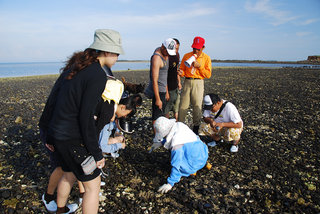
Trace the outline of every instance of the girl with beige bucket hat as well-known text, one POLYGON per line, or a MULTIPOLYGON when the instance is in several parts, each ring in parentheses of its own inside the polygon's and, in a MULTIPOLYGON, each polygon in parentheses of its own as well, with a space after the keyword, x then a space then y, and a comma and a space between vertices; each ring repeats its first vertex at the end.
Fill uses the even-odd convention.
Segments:
POLYGON ((116 31, 108 29, 100 29, 95 31, 94 37, 94 41, 86 50, 74 53, 66 63, 60 76, 53 87, 48 99, 39 123, 40 128, 46 135, 45 141, 54 151, 60 161, 63 172, 62 177, 55 176, 59 181, 57 192, 57 208, 56 213, 70 213, 76 210, 71 207, 66 205, 71 189, 76 179, 83 183, 85 191, 82 203, 82 209, 83 213, 98 213, 99 201, 99 195, 101 179, 100 175, 101 171, 105 164, 105 160, 99 147, 97 131, 95 126, 94 115, 97 104, 102 98, 102 93, 104 92, 108 76, 113 74, 110 69, 116 62, 119 55, 124 53, 122 46, 120 34, 116 31))

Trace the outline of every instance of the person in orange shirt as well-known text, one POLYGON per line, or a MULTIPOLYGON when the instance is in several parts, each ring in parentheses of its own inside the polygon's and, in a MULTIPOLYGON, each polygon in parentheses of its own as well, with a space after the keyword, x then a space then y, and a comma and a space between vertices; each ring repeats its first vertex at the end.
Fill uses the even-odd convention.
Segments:
POLYGON ((212 64, 210 57, 206 54, 203 51, 205 47, 205 39, 201 37, 195 37, 192 45, 193 51, 185 54, 182 59, 180 67, 179 74, 181 77, 185 77, 183 88, 181 95, 180 102, 178 117, 178 122, 185 122, 185 118, 187 114, 188 109, 191 103, 193 110, 193 130, 197 135, 202 116, 202 106, 204 91, 204 79, 211 77, 212 64))

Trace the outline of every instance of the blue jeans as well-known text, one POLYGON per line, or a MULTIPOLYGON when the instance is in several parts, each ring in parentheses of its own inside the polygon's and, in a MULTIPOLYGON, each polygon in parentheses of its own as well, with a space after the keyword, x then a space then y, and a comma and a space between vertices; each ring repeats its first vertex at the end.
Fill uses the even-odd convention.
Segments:
POLYGON ((118 143, 112 144, 108 144, 109 139, 111 134, 112 134, 113 129, 116 129, 116 125, 115 122, 111 122, 107 124, 106 124, 102 130, 101 131, 99 137, 99 145, 103 153, 114 153, 118 151, 118 150, 122 148, 122 144, 120 142, 118 143))

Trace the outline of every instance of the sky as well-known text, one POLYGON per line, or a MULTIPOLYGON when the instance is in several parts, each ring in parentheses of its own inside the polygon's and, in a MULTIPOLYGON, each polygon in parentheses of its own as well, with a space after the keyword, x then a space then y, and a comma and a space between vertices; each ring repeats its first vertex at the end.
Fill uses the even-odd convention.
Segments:
POLYGON ((90 46, 93 41, 93 37, 95 29, 112 29, 121 33, 125 55, 120 55, 118 60, 149 60, 155 48, 159 47, 164 40, 170 37, 177 38, 181 42, 180 51, 181 55, 191 51, 192 40, 196 35, 205 38, 205 51, 212 59, 225 60, 262 60, 293 61, 306 60, 308 55, 320 55, 320 0, 199 0, 195 1, 187 0, 90 0, 0 0, 0 63, 13 62, 51 62, 64 61, 76 51, 80 51, 90 46))

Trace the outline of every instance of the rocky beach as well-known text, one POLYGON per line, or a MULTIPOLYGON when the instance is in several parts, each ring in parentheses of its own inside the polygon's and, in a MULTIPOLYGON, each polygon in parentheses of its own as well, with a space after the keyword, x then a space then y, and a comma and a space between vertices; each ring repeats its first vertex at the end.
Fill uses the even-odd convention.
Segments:
MULTIPOLYGON (((158 187, 165 183, 170 173, 170 153, 163 148, 151 153, 147 153, 153 137, 151 122, 151 100, 144 98, 143 104, 138 110, 134 118, 135 132, 127 136, 127 148, 121 151, 118 159, 108 158, 104 170, 110 175, 102 180, 107 184, 101 188, 99 213, 274 213, 320 213, 320 69, 290 68, 214 68, 212 77, 205 81, 205 93, 216 92, 221 98, 231 101, 237 107, 244 122, 244 129, 238 152, 234 154, 229 151, 231 144, 221 143, 214 147, 209 147, 209 161, 212 165, 211 171, 205 168, 199 171, 196 176, 184 177, 166 194, 157 193, 158 187)), ((47 213, 40 198, 45 191, 51 170, 48 157, 39 138, 38 121, 48 96, 57 76, 38 76, 34 77, 0 78, 0 213, 47 213)), ((147 83, 149 75, 147 71, 114 72, 117 78, 123 77, 128 81, 134 83, 147 83)), ((78 200, 78 190, 76 184, 71 192, 70 203, 78 200)), ((192 119, 190 110, 186 123, 190 126, 192 119)))

